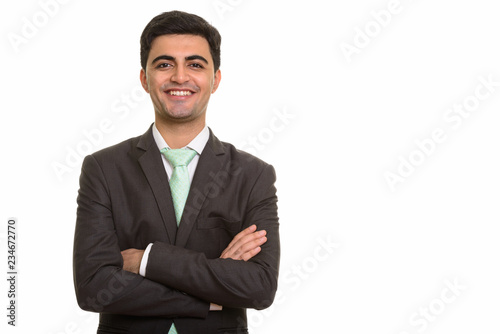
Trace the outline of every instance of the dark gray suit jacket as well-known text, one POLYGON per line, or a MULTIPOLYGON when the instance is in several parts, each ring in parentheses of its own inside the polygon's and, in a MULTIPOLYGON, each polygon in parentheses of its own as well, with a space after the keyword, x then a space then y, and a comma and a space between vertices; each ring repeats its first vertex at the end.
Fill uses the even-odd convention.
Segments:
POLYGON ((276 293, 280 252, 274 167, 226 143, 220 142, 211 131, 209 140, 200 157, 179 227, 177 227, 168 181, 161 157, 150 128, 145 134, 87 156, 84 160, 81 173, 74 246, 74 281, 78 303, 82 309, 101 313, 98 333, 167 333, 173 320, 180 334, 199 333, 247 333, 246 308, 262 309, 271 305, 276 293), (267 231, 267 240, 259 254, 247 262, 218 258, 237 233, 253 224, 267 231), (120 251, 130 248, 145 249, 149 243, 153 243, 144 277, 122 270, 123 260, 120 251), (209 311, 209 302, 223 305, 223 311, 209 311))

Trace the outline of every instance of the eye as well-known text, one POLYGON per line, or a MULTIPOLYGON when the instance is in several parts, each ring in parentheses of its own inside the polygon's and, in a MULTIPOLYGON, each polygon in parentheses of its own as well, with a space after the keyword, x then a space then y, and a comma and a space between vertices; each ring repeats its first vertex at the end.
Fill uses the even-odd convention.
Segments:
POLYGON ((193 63, 193 64, 188 65, 195 68, 204 68, 201 64, 197 63, 193 63))
POLYGON ((167 68, 172 66, 171 64, 167 63, 161 63, 157 65, 157 68, 167 68))

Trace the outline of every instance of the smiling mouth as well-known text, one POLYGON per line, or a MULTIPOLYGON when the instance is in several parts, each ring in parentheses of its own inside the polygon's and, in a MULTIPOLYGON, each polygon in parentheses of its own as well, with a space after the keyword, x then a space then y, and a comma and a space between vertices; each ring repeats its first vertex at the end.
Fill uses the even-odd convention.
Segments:
POLYGON ((166 94, 173 96, 189 96, 193 94, 193 92, 188 90, 170 90, 165 92, 168 93, 166 94))

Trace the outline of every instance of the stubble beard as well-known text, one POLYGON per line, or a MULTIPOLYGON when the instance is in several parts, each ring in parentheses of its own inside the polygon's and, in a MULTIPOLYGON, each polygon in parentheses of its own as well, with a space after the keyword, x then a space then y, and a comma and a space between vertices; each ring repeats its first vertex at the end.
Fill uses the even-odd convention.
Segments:
POLYGON ((156 114, 163 122, 175 124, 175 123, 180 124, 186 123, 193 122, 201 117, 206 112, 204 111, 198 113, 197 114, 193 108, 189 109, 184 109, 176 111, 171 110, 167 109, 165 105, 162 104, 160 110, 156 109, 156 114))

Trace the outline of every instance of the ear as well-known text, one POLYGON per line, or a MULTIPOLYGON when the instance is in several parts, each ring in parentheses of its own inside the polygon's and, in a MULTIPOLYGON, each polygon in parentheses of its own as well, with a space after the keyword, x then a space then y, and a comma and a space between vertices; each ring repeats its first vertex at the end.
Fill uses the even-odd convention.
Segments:
POLYGON ((213 86, 212 90, 212 94, 215 93, 218 87, 221 80, 221 72, 219 68, 215 73, 213 86))
POLYGON ((147 93, 149 93, 149 90, 147 81, 147 77, 144 69, 141 69, 140 74, 140 79, 142 86, 147 93))

